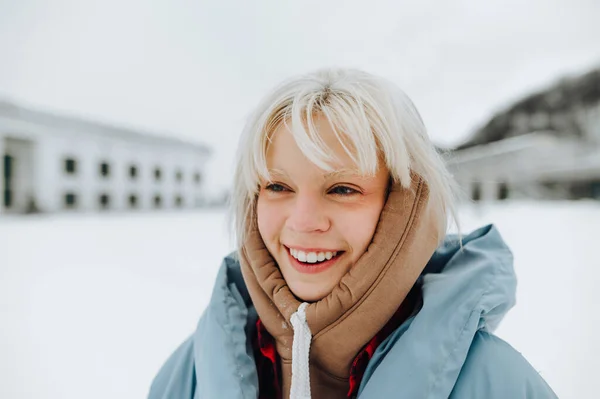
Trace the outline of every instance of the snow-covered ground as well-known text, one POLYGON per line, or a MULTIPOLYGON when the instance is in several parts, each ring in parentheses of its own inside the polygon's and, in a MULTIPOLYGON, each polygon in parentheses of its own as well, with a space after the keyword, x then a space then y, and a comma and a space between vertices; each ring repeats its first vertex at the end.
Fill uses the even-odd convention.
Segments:
MULTIPOLYGON (((32 398, 91 399, 144 398, 153 377, 166 358, 192 331, 211 294, 212 284, 222 257, 231 250, 223 211, 208 210, 189 213, 53 216, 30 218, 0 218, 0 397, 10 399, 32 398)), ((600 202, 560 203, 532 203, 520 202, 462 210, 463 230, 468 231, 484 223, 494 222, 513 249, 519 282, 518 303, 499 328, 498 334, 523 353, 562 398, 595 398, 600 390, 600 380, 594 371, 600 370, 600 339, 596 337, 600 314, 595 307, 600 298, 598 290, 600 262, 596 256, 600 223, 600 202)))

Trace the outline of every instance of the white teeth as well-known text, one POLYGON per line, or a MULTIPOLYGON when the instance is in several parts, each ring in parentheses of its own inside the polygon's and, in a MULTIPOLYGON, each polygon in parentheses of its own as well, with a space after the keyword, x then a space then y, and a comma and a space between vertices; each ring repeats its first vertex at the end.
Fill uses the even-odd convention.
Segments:
POLYGON ((307 253, 303 251, 291 248, 290 249, 290 254, 295 258, 302 262, 311 263, 321 262, 325 260, 329 260, 337 255, 337 251, 331 252, 309 252, 307 253))
POLYGON ((303 251, 299 251, 298 250, 297 259, 302 262, 306 262, 306 253, 303 251))

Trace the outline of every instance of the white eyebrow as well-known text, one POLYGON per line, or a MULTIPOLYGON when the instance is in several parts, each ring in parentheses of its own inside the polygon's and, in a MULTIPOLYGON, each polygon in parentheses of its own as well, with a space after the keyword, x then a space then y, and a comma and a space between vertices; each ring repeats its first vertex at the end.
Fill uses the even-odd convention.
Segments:
POLYGON ((275 177, 280 177, 289 178, 289 176, 284 170, 278 169, 268 169, 268 173, 270 177, 277 176, 275 177))
MULTIPOLYGON (((358 177, 362 176, 359 170, 355 169, 345 168, 340 169, 336 170, 327 173, 323 175, 323 179, 325 180, 339 178, 343 176, 347 176, 349 175, 358 177)), ((283 170, 274 168, 272 169, 268 169, 269 176, 274 177, 290 178, 288 174, 283 170)))
POLYGON ((343 168, 328 173, 324 175, 325 180, 326 179, 332 179, 350 175, 358 177, 362 176, 362 175, 358 169, 355 169, 343 168))

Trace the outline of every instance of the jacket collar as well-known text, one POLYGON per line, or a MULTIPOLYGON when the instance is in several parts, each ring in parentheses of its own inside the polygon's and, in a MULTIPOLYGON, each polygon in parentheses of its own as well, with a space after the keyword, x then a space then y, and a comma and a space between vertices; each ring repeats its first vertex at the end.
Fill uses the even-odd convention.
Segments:
MULTIPOLYGON (((453 388, 474 336, 479 329, 493 331, 506 313, 515 303, 516 283, 511 254, 495 227, 490 225, 480 228, 462 239, 462 250, 457 237, 449 235, 433 255, 422 273, 423 305, 418 314, 404 323, 379 345, 364 374, 359 393, 361 398, 397 397, 424 397, 423 392, 430 392, 431 396, 448 397, 453 388)), ((200 320, 193 338, 194 356, 194 369, 189 372, 195 374, 197 381, 194 398, 200 398, 219 396, 231 398, 257 398, 258 382, 252 352, 247 340, 256 321, 257 316, 243 278, 237 253, 231 253, 224 261, 218 273, 211 301, 200 320)))

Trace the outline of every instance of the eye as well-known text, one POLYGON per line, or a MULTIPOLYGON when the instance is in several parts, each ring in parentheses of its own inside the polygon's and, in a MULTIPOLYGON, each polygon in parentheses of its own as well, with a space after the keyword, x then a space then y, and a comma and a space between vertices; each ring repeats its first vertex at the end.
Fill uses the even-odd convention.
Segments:
POLYGON ((337 186, 330 190, 330 193, 337 195, 345 196, 349 196, 360 192, 352 188, 345 186, 337 186))
POLYGON ((273 184, 268 184, 265 188, 265 190, 273 192, 283 192, 287 189, 285 187, 281 185, 276 183, 271 183, 273 184))

